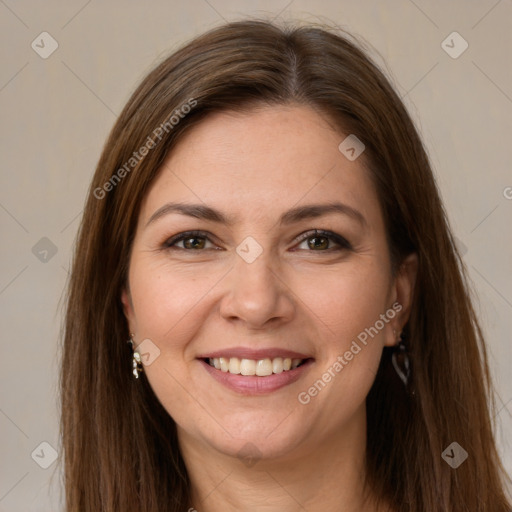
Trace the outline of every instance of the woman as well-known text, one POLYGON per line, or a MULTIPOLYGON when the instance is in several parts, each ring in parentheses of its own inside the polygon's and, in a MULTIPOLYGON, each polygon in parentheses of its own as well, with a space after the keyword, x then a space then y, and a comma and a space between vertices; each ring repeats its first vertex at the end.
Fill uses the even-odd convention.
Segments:
POLYGON ((106 144, 91 185, 78 240, 69 292, 62 362, 62 428, 68 510, 93 511, 340 510, 349 511, 508 511, 503 472, 497 456, 488 409, 490 382, 482 333, 469 299, 463 266, 454 244, 424 148, 406 110, 385 77, 349 37, 312 27, 284 30, 266 22, 249 21, 228 24, 199 37, 166 59, 144 79, 119 117, 106 144))

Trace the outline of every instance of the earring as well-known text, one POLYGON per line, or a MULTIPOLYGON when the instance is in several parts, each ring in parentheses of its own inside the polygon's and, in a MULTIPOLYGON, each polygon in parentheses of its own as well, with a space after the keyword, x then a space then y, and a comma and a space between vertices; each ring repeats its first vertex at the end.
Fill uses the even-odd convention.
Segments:
MULTIPOLYGON (((139 377, 139 373, 143 371, 142 363, 140 355, 138 351, 134 349, 132 360, 132 372, 135 378, 138 379, 139 377)), ((134 339, 133 341, 134 334, 130 332, 130 339, 126 342, 131 344, 133 348, 134 344, 134 339)))
MULTIPOLYGON (((407 389, 409 381, 410 373, 410 362, 406 346, 402 338, 400 332, 398 335, 398 342, 392 355, 391 360, 394 368, 397 374, 404 384, 407 389)), ((396 330, 392 331, 396 334, 396 330)))

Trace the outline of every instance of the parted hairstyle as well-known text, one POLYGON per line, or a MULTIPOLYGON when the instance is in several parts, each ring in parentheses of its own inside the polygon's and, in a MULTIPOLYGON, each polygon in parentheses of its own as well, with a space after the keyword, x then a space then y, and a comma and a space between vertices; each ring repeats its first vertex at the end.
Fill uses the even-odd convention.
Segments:
POLYGON ((374 183, 384 217, 393 269, 412 251, 418 254, 418 271, 410 318, 403 330, 412 366, 410 394, 392 369, 390 350, 385 347, 376 378, 367 398, 366 484, 379 496, 389 501, 397 512, 507 512, 511 509, 506 494, 506 475, 499 460, 493 434, 493 395, 483 335, 472 304, 465 268, 455 244, 423 144, 404 105, 383 72, 370 58, 363 44, 342 30, 315 26, 279 26, 259 19, 229 23, 199 36, 161 62, 142 81, 119 116, 104 147, 90 187, 78 235, 66 301, 60 380, 62 457, 66 506, 69 512, 183 512, 189 507, 190 485, 178 444, 175 423, 156 397, 143 372, 137 381, 132 374, 128 327, 121 303, 121 291, 126 284, 129 259, 141 203, 166 157, 183 135, 212 112, 227 111, 250 112, 255 106, 302 105, 311 107, 345 134, 354 134, 365 144, 364 161, 374 183), (469 453, 468 459, 455 470, 440 455, 455 440, 469 453))

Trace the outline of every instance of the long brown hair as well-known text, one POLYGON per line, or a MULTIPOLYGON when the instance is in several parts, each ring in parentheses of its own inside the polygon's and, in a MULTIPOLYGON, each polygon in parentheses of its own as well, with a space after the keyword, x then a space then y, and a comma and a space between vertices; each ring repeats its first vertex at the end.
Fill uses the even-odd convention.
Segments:
POLYGON ((417 252, 419 265, 412 311, 404 332, 412 365, 411 396, 393 371, 388 350, 384 350, 379 371, 368 397, 367 482, 379 496, 389 501, 396 511, 430 512, 434 511, 508 512, 510 506, 505 495, 505 474, 497 456, 489 410, 493 402, 483 336, 471 304, 464 266, 454 243, 424 147, 403 104, 387 79, 350 35, 313 26, 284 28, 260 20, 229 23, 198 37, 158 65, 140 84, 121 113, 106 143, 91 184, 78 237, 69 288, 62 349, 61 392, 61 427, 67 511, 182 512, 189 506, 189 480, 178 446, 175 424, 156 397, 143 373, 138 381, 132 377, 129 334, 120 299, 122 287, 126 284, 130 252, 141 202, 165 158, 184 134, 211 112, 225 110, 249 111, 255 105, 291 104, 308 105, 336 124, 342 134, 354 133, 366 145, 365 160, 376 186, 386 225, 394 269, 410 252, 417 252), (454 441, 468 451, 468 459, 455 470, 440 455, 454 441))

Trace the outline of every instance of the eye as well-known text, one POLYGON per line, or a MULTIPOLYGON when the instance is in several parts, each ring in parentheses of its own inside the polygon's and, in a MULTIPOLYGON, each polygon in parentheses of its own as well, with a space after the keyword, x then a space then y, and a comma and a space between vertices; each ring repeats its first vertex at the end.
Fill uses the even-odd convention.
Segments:
MULTIPOLYGON (((315 229, 307 232, 299 236, 297 240, 300 244, 307 243, 307 249, 311 250, 315 252, 327 252, 352 249, 350 243, 342 236, 330 231, 320 230, 315 229), (337 247, 331 247, 333 242, 337 247)), ((173 236, 164 243, 164 249, 174 249, 190 251, 197 251, 209 249, 213 249, 218 250, 219 248, 212 243, 207 232, 201 231, 187 231, 173 236), (184 245, 179 246, 180 242, 184 245), (206 246, 210 243, 211 247, 206 246)))
POLYGON ((298 240, 302 243, 307 243, 307 249, 311 249, 315 252, 326 252, 352 249, 350 243, 342 236, 330 231, 320 230, 315 229, 307 232, 301 235, 298 240), (330 242, 334 242, 338 247, 330 247, 330 242))
POLYGON ((209 238, 207 233, 202 231, 190 231, 186 232, 180 233, 174 236, 169 239, 164 243, 164 247, 168 249, 193 250, 199 250, 207 248, 206 246, 207 242, 211 242, 209 238), (179 246, 176 244, 183 242, 183 246, 179 246))

